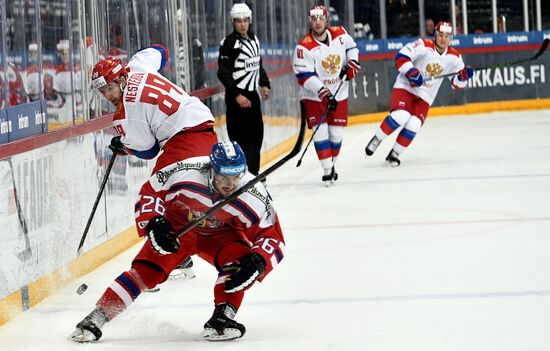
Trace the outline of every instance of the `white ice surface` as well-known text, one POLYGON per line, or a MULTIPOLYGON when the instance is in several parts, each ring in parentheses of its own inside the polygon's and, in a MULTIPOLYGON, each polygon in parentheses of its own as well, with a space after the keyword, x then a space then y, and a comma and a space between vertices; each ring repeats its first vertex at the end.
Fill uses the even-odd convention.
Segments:
POLYGON ((336 165, 341 178, 333 188, 325 188, 321 182, 322 172, 311 145, 300 169, 295 168, 297 157, 268 178, 268 186, 275 200, 287 242, 286 258, 267 279, 250 290, 237 317, 248 329, 243 339, 225 343, 210 343, 199 340, 198 335, 212 311, 212 286, 216 276, 214 269, 195 257, 195 280, 166 282, 159 293, 142 295, 129 309, 103 328, 104 336, 98 344, 77 345, 66 339, 75 326, 93 307, 96 300, 115 277, 127 267, 139 247, 135 247, 0 328, 0 350, 7 350, 315 350, 452 351, 480 350, 547 351, 550 346, 550 111, 517 112, 430 119, 402 158, 401 168, 390 168, 383 164, 395 137, 387 138, 373 157, 366 158, 363 149, 378 125, 374 124, 346 128, 340 162, 336 165), (90 286, 86 293, 77 296, 76 289, 83 281, 90 286))

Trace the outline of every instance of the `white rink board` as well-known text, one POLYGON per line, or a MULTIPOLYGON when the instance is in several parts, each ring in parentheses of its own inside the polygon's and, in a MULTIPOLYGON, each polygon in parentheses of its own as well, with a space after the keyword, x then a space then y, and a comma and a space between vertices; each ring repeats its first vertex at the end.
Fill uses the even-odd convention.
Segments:
POLYGON ((550 111, 528 111, 447 118, 429 119, 397 168, 385 167, 383 161, 392 143, 387 139, 372 158, 366 159, 363 149, 377 126, 372 124, 347 128, 338 168, 340 179, 335 187, 326 188, 320 183, 321 171, 313 151, 309 150, 300 169, 295 167, 296 158, 268 178, 268 187, 275 200, 287 242, 286 258, 264 283, 249 291, 237 319, 248 327, 244 339, 222 344, 199 341, 197 337, 212 311, 212 286, 216 276, 214 269, 195 258, 195 280, 167 282, 157 294, 144 294, 125 312, 107 325, 100 344, 76 345, 66 340, 77 322, 85 316, 106 287, 129 263, 139 247, 135 247, 49 298, 34 309, 15 318, 0 330, 0 345, 7 350, 222 350, 356 350, 383 351, 546 350, 550 349, 550 189, 550 111), (81 297, 74 292, 83 281, 90 286, 81 297))

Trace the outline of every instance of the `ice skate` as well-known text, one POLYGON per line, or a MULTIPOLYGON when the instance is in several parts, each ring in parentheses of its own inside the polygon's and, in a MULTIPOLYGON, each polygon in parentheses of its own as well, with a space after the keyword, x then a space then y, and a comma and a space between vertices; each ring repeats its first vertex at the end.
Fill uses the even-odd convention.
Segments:
POLYGON ((398 167, 400 164, 399 155, 393 150, 392 149, 386 158, 386 162, 391 166, 394 167, 398 167))
POLYGON ((101 327, 107 322, 107 318, 103 312, 98 308, 96 308, 87 316, 80 322, 76 325, 76 329, 69 337, 70 340, 80 343, 84 343, 93 342, 98 340, 102 337, 101 327))
POLYGON ((196 277, 192 267, 193 267, 193 262, 191 258, 192 257, 189 257, 185 260, 179 265, 171 272, 170 271, 169 279, 173 280, 185 278, 186 279, 192 279, 196 277))
POLYGON ((232 305, 228 303, 222 303, 217 305, 216 304, 212 317, 204 324, 204 330, 201 335, 203 339, 210 341, 224 341, 236 339, 241 337, 245 334, 246 330, 244 326, 234 320, 236 312, 236 308, 232 305))
POLYGON ((337 174, 333 165, 332 169, 328 170, 324 170, 324 174, 325 173, 322 177, 322 180, 324 184, 328 187, 334 184, 334 181, 338 180, 338 172, 337 174))
POLYGON ((371 156, 376 150, 380 144, 381 142, 381 140, 376 137, 376 134, 369 142, 365 148, 365 152, 367 156, 371 156))

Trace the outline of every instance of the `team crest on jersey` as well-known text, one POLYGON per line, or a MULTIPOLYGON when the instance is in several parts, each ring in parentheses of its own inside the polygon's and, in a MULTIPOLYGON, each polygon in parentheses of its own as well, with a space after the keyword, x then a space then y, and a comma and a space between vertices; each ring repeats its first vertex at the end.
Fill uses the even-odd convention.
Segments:
POLYGON ((426 67, 426 71, 428 76, 431 77, 440 76, 443 71, 443 67, 438 63, 429 63, 426 67))
POLYGON ((338 55, 331 54, 326 57, 326 58, 322 60, 322 67, 324 68, 326 72, 332 75, 339 71, 341 67, 340 62, 341 64, 341 57, 338 55))
MULTIPOLYGON (((202 228, 219 228, 223 226, 224 222, 214 217, 209 217, 201 221, 197 226, 197 227, 202 228)), ((194 222, 197 218, 201 217, 204 213, 197 211, 193 210, 189 210, 188 214, 188 218, 187 218, 189 223, 194 222)))

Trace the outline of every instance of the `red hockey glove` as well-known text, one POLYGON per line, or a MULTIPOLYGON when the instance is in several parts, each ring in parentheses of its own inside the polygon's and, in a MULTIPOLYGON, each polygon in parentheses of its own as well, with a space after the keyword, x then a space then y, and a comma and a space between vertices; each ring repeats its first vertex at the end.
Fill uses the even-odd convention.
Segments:
POLYGON ((318 95, 321 99, 323 103, 324 101, 327 105, 328 110, 333 111, 335 111, 337 107, 338 103, 338 102, 334 96, 330 91, 328 88, 324 88, 319 89, 318 95))
POLYGON ((265 273, 266 265, 265 259, 260 255, 256 253, 248 253, 237 260, 237 263, 231 264, 222 268, 227 272, 233 272, 225 278, 224 291, 228 293, 231 293, 243 290, 250 286, 260 277, 265 273))
POLYGON ((458 80, 461 81, 465 81, 467 80, 473 76, 474 68, 473 70, 472 66, 466 66, 459 72, 458 76, 458 80))
POLYGON ((344 76, 346 76, 346 80, 350 80, 354 78, 361 69, 361 66, 358 61, 354 60, 349 60, 345 66, 343 68, 341 74, 340 72, 340 76, 341 80, 344 76))
POLYGON ((179 242, 172 232, 173 232, 172 227, 168 221, 161 216, 159 216, 150 220, 147 225, 145 229, 151 245, 155 251, 162 255, 166 255, 168 254, 175 253, 179 250, 180 246, 179 242))
POLYGON ((413 67, 407 71, 405 75, 408 80, 409 80, 409 84, 413 87, 418 87, 422 86, 424 81, 423 77, 421 73, 417 68, 413 67))

